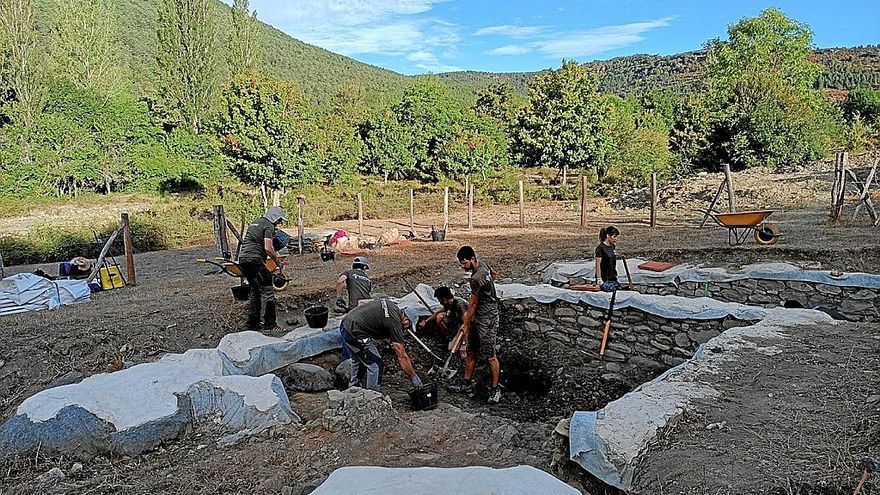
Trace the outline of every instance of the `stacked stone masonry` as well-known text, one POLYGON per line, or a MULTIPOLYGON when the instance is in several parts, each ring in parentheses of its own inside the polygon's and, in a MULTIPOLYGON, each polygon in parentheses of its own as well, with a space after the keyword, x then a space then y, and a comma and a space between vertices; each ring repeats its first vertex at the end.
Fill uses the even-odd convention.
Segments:
POLYGON ((699 346, 727 329, 754 323, 730 318, 710 320, 680 319, 670 320, 631 308, 614 311, 605 357, 598 356, 607 310, 586 305, 563 302, 544 304, 530 299, 502 300, 501 305, 501 337, 515 341, 538 338, 550 348, 550 354, 561 353, 585 364, 604 368, 603 379, 639 383, 691 358, 699 346))
MULTIPOLYGON (((722 301, 734 302, 765 307, 779 307, 787 301, 796 300, 807 308, 822 306, 838 311, 851 321, 880 321, 880 291, 858 287, 849 287, 799 281, 785 281, 754 279, 747 279, 728 282, 684 282, 677 284, 634 285, 633 290, 645 294, 674 295, 685 297, 708 297, 722 301)), ((582 279, 577 278, 570 280, 571 284, 586 283, 582 279)), ((567 288, 568 284, 560 285, 567 288)))

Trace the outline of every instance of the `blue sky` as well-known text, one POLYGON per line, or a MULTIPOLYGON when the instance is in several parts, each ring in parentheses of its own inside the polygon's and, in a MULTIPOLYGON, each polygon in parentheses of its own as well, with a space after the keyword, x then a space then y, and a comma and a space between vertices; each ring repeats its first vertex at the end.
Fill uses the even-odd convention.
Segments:
POLYGON ((563 58, 585 62, 638 53, 669 54, 698 49, 710 38, 726 38, 726 27, 744 17, 757 15, 766 8, 774 5, 794 19, 807 23, 813 30, 815 44, 820 47, 880 44, 880 0, 814 0, 766 2, 751 0, 728 1, 696 0, 537 0, 531 1, 459 0, 251 0, 251 8, 257 10, 259 18, 298 39, 365 62, 406 74, 463 70, 477 70, 497 72, 530 71, 558 66, 563 58))

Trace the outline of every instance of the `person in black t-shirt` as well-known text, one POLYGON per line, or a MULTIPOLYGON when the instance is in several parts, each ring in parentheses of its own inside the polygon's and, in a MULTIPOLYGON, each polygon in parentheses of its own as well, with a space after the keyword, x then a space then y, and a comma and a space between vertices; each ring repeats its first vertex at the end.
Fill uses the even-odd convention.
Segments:
POLYGON ((272 259, 281 271, 284 266, 274 248, 273 242, 276 226, 285 220, 284 211, 281 207, 273 206, 267 210, 266 214, 252 222, 243 234, 241 249, 238 260, 240 268, 250 286, 246 330, 273 330, 277 327, 275 303, 275 290, 272 283, 272 275, 266 267, 267 257, 272 259))
POLYGON ((361 301, 365 301, 371 299, 372 282, 366 272, 369 268, 369 264, 367 258, 363 256, 358 256, 353 261, 351 269, 344 272, 339 276, 336 282, 336 293, 337 297, 335 311, 341 313, 345 313, 358 306, 361 301), (348 296, 347 302, 342 296, 344 286, 348 296))
POLYGON ((616 267, 617 262, 616 247, 616 242, 621 232, 614 226, 608 226, 600 230, 599 234, 600 244, 596 247, 595 254, 595 266, 596 284, 600 286, 601 290, 607 292, 613 292, 619 288, 618 277, 616 267))
POLYGON ((443 286, 437 288, 434 292, 435 298, 440 302, 442 309, 438 310, 428 318, 419 323, 419 328, 424 331, 425 328, 430 328, 431 324, 435 324, 443 337, 451 337, 456 336, 463 322, 464 315, 468 307, 468 302, 459 297, 455 297, 453 291, 448 287, 443 286))

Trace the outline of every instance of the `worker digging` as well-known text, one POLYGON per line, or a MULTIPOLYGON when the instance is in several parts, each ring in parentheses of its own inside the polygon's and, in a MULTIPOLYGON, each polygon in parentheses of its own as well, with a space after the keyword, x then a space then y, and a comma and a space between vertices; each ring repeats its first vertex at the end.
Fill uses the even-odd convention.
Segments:
POLYGON ((346 313, 357 306, 360 302, 369 300, 371 298, 372 282, 366 272, 369 268, 369 262, 365 256, 359 256, 353 259, 352 268, 344 272, 336 279, 336 304, 335 311, 338 313, 346 313), (342 297, 343 291, 343 287, 347 293, 347 300, 342 297))
POLYGON ((382 371, 382 359, 375 341, 380 340, 389 340, 402 370, 409 376, 414 386, 421 387, 422 383, 414 368, 404 346, 405 329, 414 330, 418 321, 418 312, 412 308, 401 309, 396 303, 386 298, 382 298, 363 303, 352 310, 343 318, 340 328, 343 338, 343 344, 351 357, 351 378, 348 387, 361 386, 359 378, 361 368, 365 368, 366 372, 364 388, 378 391, 381 380, 382 371))
POLYGON ((461 330, 453 343, 453 352, 458 342, 465 361, 463 378, 459 382, 447 386, 447 390, 454 392, 469 392, 473 385, 472 379, 478 360, 486 360, 490 373, 490 384, 487 401, 492 405, 500 402, 501 393, 499 387, 500 365, 496 355, 496 346, 499 317, 498 299, 494 282, 495 274, 487 262, 477 257, 474 249, 470 246, 462 246, 456 254, 461 268, 472 273, 469 282, 471 290, 470 299, 462 321, 461 330))
POLYGON ((456 335, 459 331, 463 322, 464 315, 468 307, 468 303, 463 299, 454 295, 451 288, 444 286, 440 286, 434 292, 434 296, 440 303, 443 308, 435 312, 428 318, 419 323, 419 327, 422 332, 435 330, 443 337, 448 337, 456 335))
POLYGON ((242 273, 247 280, 249 287, 249 294, 246 325, 247 330, 270 332, 278 329, 276 318, 275 291, 273 284, 273 275, 266 266, 267 259, 271 259, 279 271, 283 270, 284 265, 273 244, 277 226, 285 220, 285 213, 282 207, 273 206, 266 211, 265 215, 258 218, 249 225, 243 236, 239 258, 239 263, 242 273))

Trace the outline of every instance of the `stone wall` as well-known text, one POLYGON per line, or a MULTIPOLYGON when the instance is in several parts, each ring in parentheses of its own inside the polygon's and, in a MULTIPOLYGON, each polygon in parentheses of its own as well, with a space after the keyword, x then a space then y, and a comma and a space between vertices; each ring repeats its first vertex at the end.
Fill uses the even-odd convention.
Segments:
MULTIPOLYGON (((709 297, 722 301, 734 302, 765 307, 778 307, 791 300, 796 300, 807 308, 822 306, 839 312, 842 316, 851 321, 880 321, 880 291, 873 289, 840 286, 799 281, 783 281, 756 279, 745 279, 728 282, 684 282, 677 284, 634 284, 634 290, 644 294, 675 295, 686 297, 709 297)), ((572 279, 570 283, 586 283, 581 279, 572 279)))
POLYGON ((556 358, 561 363, 578 363, 591 370, 600 373, 603 380, 623 382, 631 386, 637 385, 682 362, 693 355, 699 345, 706 342, 726 329, 752 323, 734 319, 698 320, 691 319, 669 320, 631 308, 614 311, 611 330, 604 358, 598 355, 603 333, 606 310, 585 305, 560 302, 544 304, 530 299, 502 300, 501 305, 501 346, 523 346, 529 348, 528 340, 537 340, 550 349, 543 358, 551 368, 556 358))

